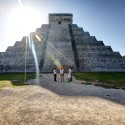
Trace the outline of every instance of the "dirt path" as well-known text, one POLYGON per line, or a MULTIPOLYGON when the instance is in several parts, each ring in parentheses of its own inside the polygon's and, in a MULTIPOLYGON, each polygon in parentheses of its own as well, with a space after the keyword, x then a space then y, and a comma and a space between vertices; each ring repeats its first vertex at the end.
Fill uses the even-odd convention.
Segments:
MULTIPOLYGON (((116 89, 105 89, 103 88, 90 85, 86 85, 80 84, 80 82, 76 80, 73 80, 73 82, 66 82, 62 83, 58 81, 59 82, 53 82, 53 76, 50 74, 43 74, 41 78, 40 77, 40 82, 39 86, 35 85, 28 86, 17 88, 5 88, 1 91, 0 92, 0 125, 125 125, 125 92, 124 90, 116 89)), ((31 85, 35 83, 35 81, 30 81, 31 85)), ((64 80, 67 81, 67 79, 64 80)))

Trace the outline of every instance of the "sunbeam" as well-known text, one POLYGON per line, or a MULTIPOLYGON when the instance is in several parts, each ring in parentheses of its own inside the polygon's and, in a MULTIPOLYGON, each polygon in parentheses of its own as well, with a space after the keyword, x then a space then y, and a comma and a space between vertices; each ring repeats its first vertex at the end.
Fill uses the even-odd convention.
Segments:
POLYGON ((17 0, 17 2, 18 2, 20 7, 22 7, 22 1, 21 0, 17 0))
POLYGON ((26 72, 27 62, 27 46, 28 38, 26 36, 26 41, 25 54, 25 69, 24 73, 25 71, 24 78, 24 82, 26 82, 26 74, 27 70, 26 72))
POLYGON ((34 45, 34 41, 33 43, 32 37, 29 36, 29 43, 31 46, 31 48, 35 62, 36 70, 36 83, 39 84, 40 83, 39 78, 39 68, 38 61, 35 48, 34 45))

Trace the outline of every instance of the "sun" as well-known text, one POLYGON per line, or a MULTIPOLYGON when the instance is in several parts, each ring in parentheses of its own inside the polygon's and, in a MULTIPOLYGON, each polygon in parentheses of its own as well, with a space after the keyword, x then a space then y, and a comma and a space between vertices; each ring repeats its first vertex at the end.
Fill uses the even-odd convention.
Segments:
POLYGON ((41 21, 41 17, 38 11, 32 8, 28 7, 19 7, 21 8, 17 8, 13 10, 10 14, 8 21, 8 29, 10 34, 11 34, 10 37, 14 37, 15 36, 11 36, 13 32, 13 35, 18 36, 22 36, 29 35, 30 32, 35 31, 36 28, 40 27, 42 23, 41 21))

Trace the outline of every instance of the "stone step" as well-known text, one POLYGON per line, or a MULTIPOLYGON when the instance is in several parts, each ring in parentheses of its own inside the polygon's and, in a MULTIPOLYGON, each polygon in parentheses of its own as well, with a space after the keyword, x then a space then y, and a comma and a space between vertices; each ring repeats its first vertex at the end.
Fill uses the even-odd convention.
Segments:
POLYGON ((76 44, 76 46, 81 46, 79 45, 84 46, 104 46, 104 43, 101 41, 94 42, 84 41, 75 40, 76 44))
POLYGON ((79 46, 81 45, 77 46, 77 51, 78 53, 85 52, 107 52, 105 53, 109 52, 113 52, 110 46, 79 46))
POLYGON ((108 52, 110 53, 105 52, 99 53, 101 52, 97 52, 93 53, 95 52, 91 52, 85 53, 87 52, 80 52, 82 53, 78 53, 79 58, 84 57, 82 58, 87 57, 89 58, 90 57, 94 58, 92 57, 97 58, 103 58, 101 57, 106 58, 104 57, 112 58, 113 57, 114 58, 115 56, 116 59, 121 58, 122 58, 122 57, 119 52, 108 52))

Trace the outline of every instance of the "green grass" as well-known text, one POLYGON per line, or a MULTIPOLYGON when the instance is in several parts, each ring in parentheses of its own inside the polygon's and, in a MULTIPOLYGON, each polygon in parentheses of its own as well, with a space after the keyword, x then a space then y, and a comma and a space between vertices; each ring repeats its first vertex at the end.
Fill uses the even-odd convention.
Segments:
MULTIPOLYGON (((25 75, 24 73, 1 73, 0 76, 0 80, 15 80, 24 81, 25 75)), ((26 80, 28 80, 32 78, 35 78, 35 73, 27 73, 26 76, 26 80)))
POLYGON ((82 73, 73 73, 73 75, 74 75, 76 79, 80 80, 84 80, 88 82, 92 82, 93 80, 93 82, 98 81, 102 83, 103 84, 107 84, 112 85, 118 87, 125 87, 125 72, 112 72, 114 73, 110 72, 86 72, 82 73))
POLYGON ((13 87, 12 83, 10 82, 12 81, 3 80, 5 81, 0 81, 0 89, 2 89, 4 87, 13 87))
POLYGON ((24 73, 1 73, 0 76, 0 89, 1 89, 6 86, 9 87, 19 86, 28 85, 24 83, 26 82, 26 81, 30 79, 34 79, 35 77, 35 73, 28 73, 27 72, 26 77, 24 73))

